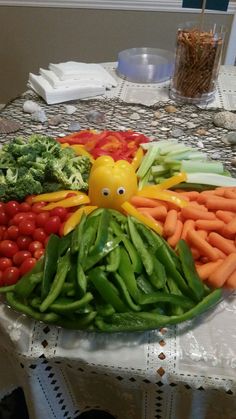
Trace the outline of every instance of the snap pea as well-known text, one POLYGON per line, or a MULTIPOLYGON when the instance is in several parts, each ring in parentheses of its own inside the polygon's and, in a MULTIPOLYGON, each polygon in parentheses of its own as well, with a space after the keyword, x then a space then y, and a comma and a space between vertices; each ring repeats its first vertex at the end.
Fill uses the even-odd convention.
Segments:
POLYGON ((58 257, 63 256, 70 247, 71 245, 71 241, 72 233, 74 232, 71 232, 65 236, 61 237, 59 242, 58 249, 58 257))
POLYGON ((138 232, 134 223, 131 218, 132 217, 128 217, 128 226, 131 239, 139 254, 142 260, 142 262, 147 273, 150 275, 152 274, 154 266, 153 265, 153 260, 151 256, 149 251, 146 248, 143 243, 143 241, 138 232))
POLYGON ((190 320, 199 315, 200 315, 213 306, 221 299, 222 295, 222 289, 216 289, 208 295, 200 302, 194 307, 181 315, 177 316, 167 316, 156 313, 144 312, 132 313, 134 312, 124 313, 116 313, 111 316, 105 320, 98 316, 95 320, 95 324, 100 331, 107 332, 123 332, 144 331, 148 329, 156 329, 162 327, 179 323, 190 320))
POLYGON ((87 219, 87 220, 84 231, 83 239, 81 243, 80 244, 78 256, 78 264, 79 262, 84 269, 84 263, 89 251, 94 247, 94 244, 97 233, 97 229, 99 221, 100 215, 98 215, 95 217, 91 217, 92 213, 87 219))
POLYGON ((114 309, 118 312, 123 312, 127 311, 127 307, 126 306, 119 296, 119 293, 114 290, 114 285, 110 283, 105 273, 101 268, 98 267, 93 269, 89 272, 89 278, 101 296, 104 301, 112 305, 114 309))
MULTIPOLYGON (((165 288, 165 291, 169 292, 169 293, 182 296, 183 295, 177 286, 174 280, 170 277, 168 277, 167 280, 165 288)), ((171 310, 171 314, 175 315, 179 315, 184 313, 184 309, 182 307, 174 305, 173 304, 170 308, 169 306, 169 310, 171 310)))
POLYGON ((49 292, 45 299, 42 302, 40 306, 40 311, 42 312, 46 311, 49 307, 56 299, 59 295, 61 291, 68 272, 70 268, 70 255, 69 250, 65 255, 59 258, 57 265, 57 271, 49 292))
POLYGON ((35 319, 35 320, 42 321, 46 323, 55 323, 59 318, 59 316, 55 313, 50 313, 52 312, 46 313, 41 313, 33 309, 29 306, 25 304, 19 299, 16 296, 13 292, 8 292, 6 295, 6 299, 9 304, 13 309, 17 311, 25 314, 35 319))
POLYGON ((183 271, 188 285, 192 291, 194 297, 197 302, 202 300, 203 296, 204 296, 205 292, 204 286, 195 268, 195 266, 191 251, 187 244, 184 240, 180 240, 177 245, 177 249, 182 266, 183 271))
POLYGON ((151 283, 144 274, 140 274, 136 279, 138 287, 144 294, 149 294, 155 292, 155 288, 153 287, 151 283))
POLYGON ((108 210, 104 209, 101 214, 99 220, 97 231, 97 234, 93 249, 91 253, 91 255, 93 255, 102 251, 108 239, 108 230, 111 216, 108 210))
POLYGON ((105 317, 110 316, 115 313, 115 310, 111 304, 98 304, 100 305, 96 305, 96 309, 99 316, 105 317))
POLYGON ((15 289, 15 284, 13 285, 0 287, 0 293, 4 293, 14 291, 15 289))
POLYGON ((59 247, 60 239, 57 235, 51 234, 48 241, 45 251, 45 259, 41 289, 41 294, 43 299, 47 296, 51 286, 51 284, 56 272, 57 266, 58 251, 59 247))
POLYGON ((116 220, 111 219, 110 224, 110 228, 113 234, 117 235, 115 236, 119 236, 123 235, 123 231, 122 229, 116 220))
POLYGON ((149 279, 152 285, 158 290, 164 287, 167 279, 165 269, 162 263, 158 261, 159 260, 155 257, 153 257, 153 262, 154 268, 153 272, 149 277, 149 279))

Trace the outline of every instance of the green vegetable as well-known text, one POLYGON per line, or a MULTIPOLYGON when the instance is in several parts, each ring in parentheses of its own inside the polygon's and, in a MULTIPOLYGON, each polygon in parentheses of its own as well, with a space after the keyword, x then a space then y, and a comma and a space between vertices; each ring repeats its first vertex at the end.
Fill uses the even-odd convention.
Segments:
POLYGON ((60 241, 59 237, 53 234, 51 234, 48 241, 45 251, 44 256, 45 261, 44 262, 44 266, 42 284, 41 291, 42 297, 44 300, 48 294, 53 280, 57 269, 57 264, 59 245, 60 241))

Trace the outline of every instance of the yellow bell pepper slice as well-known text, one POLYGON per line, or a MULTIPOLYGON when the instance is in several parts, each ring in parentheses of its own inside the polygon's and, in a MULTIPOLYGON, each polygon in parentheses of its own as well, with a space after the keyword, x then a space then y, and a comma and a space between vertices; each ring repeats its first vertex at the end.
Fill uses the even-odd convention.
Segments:
POLYGON ((163 233, 163 229, 161 225, 155 220, 151 220, 153 219, 149 218, 143 214, 140 213, 133 205, 126 201, 121 205, 122 207, 126 212, 128 214, 134 217, 149 227, 157 233, 157 234, 162 235, 163 233))
POLYGON ((54 202, 59 201, 67 197, 68 194, 72 193, 75 195, 81 195, 81 193, 80 191, 68 190, 59 190, 61 191, 57 191, 49 193, 40 194, 32 198, 32 203, 35 203, 43 201, 48 202, 54 202))
POLYGON ((187 175, 185 172, 181 172, 173 176, 154 186, 156 190, 163 190, 168 189, 178 184, 187 180, 187 175))
POLYGON ((61 148, 65 148, 70 146, 70 144, 68 143, 62 143, 61 146, 61 148))
POLYGON ((134 168, 135 172, 139 167, 140 165, 144 155, 144 151, 143 151, 142 147, 139 147, 135 154, 133 159, 131 163, 131 164, 134 168))
POLYGON ((185 207, 189 202, 177 196, 173 192, 173 194, 169 191, 163 191, 159 189, 156 188, 156 186, 149 186, 145 187, 137 193, 140 197, 141 196, 148 198, 156 199, 169 202, 172 203, 181 208, 185 207))
POLYGON ((67 220, 64 225, 63 232, 64 235, 66 235, 70 233, 75 228, 78 223, 79 225, 82 215, 84 214, 88 215, 96 209, 97 209, 97 206, 84 206, 75 211, 67 220))
POLYGON ((42 206, 42 210, 48 211, 53 209, 59 206, 66 208, 68 208, 76 206, 80 206, 80 205, 89 203, 90 201, 89 197, 85 194, 84 193, 80 193, 80 195, 78 195, 72 196, 66 199, 61 200, 56 202, 53 202, 43 207, 42 206))
POLYGON ((69 146, 75 151, 76 155, 80 155, 88 157, 93 164, 95 161, 95 160, 89 152, 85 149, 83 145, 71 145, 73 146, 69 146))

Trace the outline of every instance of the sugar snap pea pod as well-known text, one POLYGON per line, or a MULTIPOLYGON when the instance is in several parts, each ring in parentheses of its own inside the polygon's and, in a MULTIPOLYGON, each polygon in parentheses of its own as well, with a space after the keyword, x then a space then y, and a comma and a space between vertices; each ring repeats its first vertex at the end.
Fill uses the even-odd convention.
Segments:
POLYGON ((83 213, 80 221, 78 225, 77 225, 72 233, 71 242, 71 253, 73 254, 78 252, 83 236, 84 230, 85 225, 87 217, 85 213, 83 213))
POLYGON ((67 329, 76 330, 80 330, 89 329, 91 325, 97 314, 98 313, 94 311, 87 314, 80 314, 76 315, 72 318, 68 318, 64 317, 57 321, 56 323, 57 325, 67 329))
POLYGON ((65 313, 74 312, 84 307, 94 298, 92 294, 88 291, 81 299, 73 301, 67 298, 60 298, 60 297, 54 301, 55 302, 51 304, 50 309, 52 311, 61 314, 65 313))
POLYGON ((112 218, 116 220, 121 226, 126 225, 127 221, 126 216, 125 216, 118 211, 114 209, 109 209, 109 213, 111 214, 112 218))
POLYGON ((49 307, 57 298, 59 296, 68 273, 70 268, 70 255, 69 250, 65 255, 60 258, 59 259, 57 265, 57 271, 53 281, 49 292, 45 299, 42 302, 40 306, 40 311, 42 312, 46 311, 49 307))
POLYGON ((116 272, 119 266, 120 262, 120 250, 119 246, 117 246, 107 255, 108 263, 106 266, 106 271, 111 272, 116 272))
POLYGON ((184 240, 180 240, 177 245, 177 249, 182 266, 185 277, 188 284, 192 291, 196 301, 201 301, 205 293, 204 285, 196 271, 194 261, 189 247, 185 241, 184 240))
POLYGON ((45 256, 44 254, 45 260, 43 274, 43 278, 41 288, 41 295, 43 299, 48 295, 53 279, 56 273, 57 266, 58 252, 59 247, 60 239, 57 235, 51 234, 48 241, 45 251, 45 256))
POLYGON ((118 246, 122 239, 122 237, 117 237, 111 240, 110 240, 104 244, 103 248, 98 248, 97 252, 91 252, 91 254, 87 256, 83 264, 84 271, 86 272, 99 262, 112 251, 118 246))
POLYGON ((133 268, 134 272, 137 273, 141 273, 143 268, 143 267, 140 256, 139 255, 136 249, 133 244, 128 238, 124 236, 122 240, 127 252, 128 252, 133 268))
POLYGON ((142 260, 142 262, 147 273, 150 275, 152 274, 154 266, 153 265, 153 260, 150 254, 150 253, 145 246, 144 247, 143 241, 139 234, 135 225, 131 218, 132 217, 128 217, 128 226, 131 239, 139 254, 142 260))
POLYGON ((190 300, 186 297, 178 295, 161 292, 156 291, 156 292, 149 294, 144 294, 140 296, 139 301, 140 305, 153 304, 161 302, 169 303, 178 306, 188 309, 192 308, 194 304, 193 301, 190 300))
POLYGON ((205 297, 204 299, 191 309, 187 311, 181 315, 177 316, 167 316, 156 313, 142 312, 116 313, 105 320, 99 317, 95 318, 95 323, 97 327, 100 331, 107 332, 129 332, 150 330, 159 328, 180 323, 185 321, 190 320, 200 315, 215 305, 221 299, 222 295, 222 289, 216 289, 205 297))
POLYGON ((120 261, 118 269, 118 272, 125 284, 129 293, 134 300, 134 301, 138 303, 139 299, 140 290, 138 288, 135 276, 133 267, 128 254, 125 249, 122 246, 120 249, 120 261))
MULTIPOLYGON (((43 257, 38 260, 33 268, 22 277, 21 278, 15 285, 15 287, 14 292, 19 296, 27 298, 34 290, 37 285, 35 281, 34 276, 36 274, 43 273, 44 263, 44 257, 43 257)), ((42 275, 40 277, 42 280, 42 275)))
POLYGON ((89 278, 100 295, 105 302, 112 305, 113 308, 118 312, 123 312, 127 311, 127 308, 125 304, 120 297, 118 291, 117 292, 113 289, 115 288, 113 284, 111 284, 107 277, 105 273, 101 268, 98 267, 93 269, 89 272, 89 278))
POLYGON ((41 313, 33 309, 28 305, 24 304, 20 299, 19 300, 13 292, 8 292, 6 295, 6 299, 9 305, 15 310, 22 313, 27 315, 35 319, 35 320, 42 321, 46 323, 55 323, 60 317, 55 313, 41 313))
POLYGON ((131 297, 125 282, 123 278, 117 273, 114 274, 114 275, 116 282, 125 301, 127 305, 128 306, 129 306, 131 310, 136 311, 140 311, 141 309, 140 305, 134 303, 131 297))
POLYGON ((149 276, 149 279, 152 285, 158 290, 164 287, 167 279, 165 269, 162 263, 158 261, 159 260, 155 257, 153 257, 153 261, 154 267, 153 273, 149 276))

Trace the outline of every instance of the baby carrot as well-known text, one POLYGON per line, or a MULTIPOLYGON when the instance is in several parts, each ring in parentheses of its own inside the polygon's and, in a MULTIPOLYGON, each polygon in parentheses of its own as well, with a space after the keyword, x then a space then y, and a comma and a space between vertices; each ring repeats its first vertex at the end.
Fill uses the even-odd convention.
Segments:
POLYGON ((190 199, 188 200, 190 201, 196 201, 199 195, 199 192, 197 191, 188 191, 184 192, 179 192, 179 196, 180 195, 184 198, 190 199))
POLYGON ((217 252, 215 250, 212 246, 197 233, 194 229, 191 229, 188 231, 187 238, 193 246, 194 247, 196 247, 199 251, 201 255, 205 256, 209 259, 213 261, 217 260, 218 258, 217 252))
POLYGON ((217 247, 213 247, 217 253, 218 254, 218 258, 221 259, 225 259, 227 255, 218 248, 217 247))
POLYGON ((208 232, 205 230, 197 230, 197 233, 205 240, 206 240, 208 236, 208 232))
POLYGON ((214 247, 216 247, 222 251, 224 253, 228 255, 236 252, 236 248, 233 241, 230 240, 223 237, 219 234, 215 232, 211 232, 208 237, 209 244, 214 247))
POLYGON ((227 223, 231 221, 233 217, 234 213, 229 211, 217 210, 216 213, 217 218, 218 218, 224 222, 227 223))
POLYGON ((199 259, 201 255, 200 254, 200 253, 196 248, 192 247, 190 248, 193 258, 195 261, 199 259))
POLYGON ((204 205, 200 204, 196 201, 191 201, 191 206, 193 206, 199 209, 200 210, 207 212, 208 211, 207 209, 204 205))
POLYGON ((198 274, 202 280, 206 280, 221 264, 222 263, 222 259, 220 259, 214 262, 209 262, 202 265, 197 265, 196 268, 198 274))
POLYGON ((181 237, 181 235, 183 228, 183 223, 179 220, 177 220, 176 226, 173 235, 169 236, 167 240, 168 244, 173 248, 175 248, 177 244, 181 237))
POLYGON ((236 199, 236 191, 233 192, 232 190, 225 190, 224 195, 225 198, 234 199, 236 199))
POLYGON ((173 235, 175 231, 177 224, 177 212, 175 209, 171 209, 167 214, 164 224, 164 227, 163 232, 165 237, 168 237, 173 235))
POLYGON ((229 234, 230 235, 232 235, 236 233, 236 215, 233 219, 232 217, 232 220, 228 223, 227 224, 225 227, 225 232, 229 234))
POLYGON ((189 205, 181 209, 181 212, 185 219, 190 219, 197 220, 201 219, 202 220, 215 220, 216 218, 216 217, 213 213, 209 212, 206 212, 194 207, 194 206, 189 205))
POLYGON ((222 262, 220 266, 210 275, 208 279, 209 283, 218 288, 222 287, 227 280, 232 274, 236 269, 236 253, 229 254, 222 262))
POLYGON ((224 285, 227 288, 232 289, 236 289, 236 269, 229 277, 224 285))
POLYGON ((152 207, 153 208, 147 207, 139 207, 137 208, 140 212, 148 214, 146 213, 148 213, 154 218, 158 220, 165 220, 165 219, 167 215, 167 211, 166 207, 161 205, 162 206, 152 207))
POLYGON ((222 229, 224 226, 225 228, 225 224, 223 221, 219 220, 205 220, 199 219, 198 221, 197 219, 195 223, 197 228, 204 230, 210 231, 214 231, 222 229))
POLYGON ((214 196, 216 197, 211 197, 207 199, 206 203, 206 207, 210 210, 216 211, 217 210, 235 211, 236 213, 236 199, 230 199, 218 197, 214 196))
POLYGON ((186 240, 187 234, 189 230, 190 229, 194 229, 195 225, 195 221, 190 219, 184 222, 183 228, 181 236, 181 239, 186 240))

